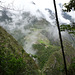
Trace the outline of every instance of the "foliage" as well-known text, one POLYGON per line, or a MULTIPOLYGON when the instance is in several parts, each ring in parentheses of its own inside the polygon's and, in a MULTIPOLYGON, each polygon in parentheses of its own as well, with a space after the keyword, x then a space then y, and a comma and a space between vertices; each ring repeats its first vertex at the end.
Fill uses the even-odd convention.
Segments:
MULTIPOLYGON (((61 30, 62 31, 69 30, 67 31, 71 34, 75 34, 75 23, 72 23, 72 25, 62 25, 60 26, 61 30)), ((75 12, 75 0, 70 0, 70 2, 69 3, 65 3, 64 6, 66 9, 64 10, 63 8, 63 11, 67 12, 71 12, 69 11, 74 10, 75 12)))
POLYGON ((75 26, 71 25, 73 26, 69 25, 61 25, 60 27, 61 31, 66 31, 66 29, 69 33, 70 34, 75 34, 75 26))
POLYGON ((70 12, 70 11, 74 9, 75 11, 75 0, 70 0, 70 2, 69 3, 65 3, 64 5, 66 9, 64 11, 70 12))
POLYGON ((26 53, 23 49, 12 36, 7 33, 1 26, 0 28, 0 75, 39 75, 38 68, 34 61, 29 55, 29 54, 26 53))
POLYGON ((38 50, 36 55, 37 55, 38 60, 38 64, 39 64, 41 70, 43 68, 45 63, 47 62, 50 55, 51 54, 55 51, 59 50, 60 48, 60 47, 49 45, 42 44, 45 42, 43 40, 42 43, 38 44, 33 44, 33 48, 36 50, 38 50))
POLYGON ((75 57, 74 57, 71 62, 70 66, 68 70, 68 75, 75 75, 75 57))
POLYGON ((0 67, 1 71, 0 75, 25 75, 24 70, 25 72, 26 67, 26 63, 24 61, 23 63, 23 58, 20 57, 16 58, 15 59, 14 55, 10 54, 6 56, 5 54, 1 53, 0 56, 0 67))
MULTIPOLYGON (((54 75, 64 75, 65 73, 64 74, 65 70, 64 72, 64 66, 62 54, 61 50, 60 49, 57 51, 55 51, 51 54, 50 55, 47 62, 45 64, 42 70, 44 71, 42 72, 46 75, 51 75, 49 74, 54 75)), ((64 49, 66 60, 68 71, 68 72, 70 75, 74 74, 73 75, 75 74, 74 70, 75 66, 74 67, 75 61, 73 58, 74 58, 75 58, 75 50, 68 41, 64 40, 63 42, 64 46, 64 49), (73 59, 73 62, 72 60, 73 59), (72 66, 72 67, 71 68, 71 66, 72 66), (70 73, 71 73, 72 74, 70 74, 70 73)))
POLYGON ((60 51, 56 51, 52 53, 49 58, 47 62, 47 64, 45 64, 43 71, 45 75, 50 75, 48 74, 55 75, 62 75, 61 71, 62 73, 63 71, 63 75, 64 75, 64 67, 62 66, 64 66, 62 61, 63 61, 62 55, 60 51))

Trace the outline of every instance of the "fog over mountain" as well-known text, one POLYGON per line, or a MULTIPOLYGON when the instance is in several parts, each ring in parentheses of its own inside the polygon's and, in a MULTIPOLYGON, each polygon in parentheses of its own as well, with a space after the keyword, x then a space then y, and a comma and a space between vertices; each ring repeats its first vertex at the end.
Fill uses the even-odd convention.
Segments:
MULTIPOLYGON (((1 1, 3 2, 0 2, 1 5, 7 7, 11 9, 18 10, 21 12, 28 11, 33 15, 37 16, 38 17, 43 17, 47 20, 50 21, 51 19, 49 17, 50 13, 49 12, 45 10, 47 8, 53 12, 54 14, 54 9, 53 0, 43 0, 45 1, 41 0, 24 0, 26 1, 22 0, 7 0, 9 1, 5 0, 0 0, 1 1), (38 11, 38 10, 41 12, 40 14, 38 11)), ((60 1, 56 0, 58 12, 58 17, 59 15, 60 22, 67 23, 69 23, 69 20, 64 18, 63 17, 62 12, 62 8, 64 7, 62 7, 64 3, 69 2, 69 0, 64 1, 60 1)), ((72 16, 73 17, 71 13, 70 16, 72 16)), ((13 12, 14 12, 14 11, 13 10, 13 12)), ((19 14, 20 14, 20 13, 19 12, 19 14)))
MULTIPOLYGON (((6 29, 17 41, 21 44, 26 51, 27 52, 33 54, 34 54, 37 52, 33 50, 32 45, 38 42, 38 40, 46 40, 50 41, 52 38, 54 41, 58 39, 59 35, 58 37, 58 32, 55 20, 54 8, 53 4, 53 0, 37 0, 39 1, 35 0, 8 0, 9 1, 5 0, 0 0, 1 1, 0 4, 0 25, 6 29)), ((61 1, 61 2, 57 0, 56 0, 57 4, 58 13, 59 19, 59 23, 61 24, 65 23, 66 24, 70 24, 71 21, 74 21, 75 16, 73 15, 75 12, 73 11, 69 13, 66 13, 62 11, 63 6, 64 2, 68 2, 70 0, 65 1, 61 1)), ((67 33, 62 34, 65 35, 69 36, 69 34, 67 33)), ((70 39, 69 37, 66 38, 70 39)))

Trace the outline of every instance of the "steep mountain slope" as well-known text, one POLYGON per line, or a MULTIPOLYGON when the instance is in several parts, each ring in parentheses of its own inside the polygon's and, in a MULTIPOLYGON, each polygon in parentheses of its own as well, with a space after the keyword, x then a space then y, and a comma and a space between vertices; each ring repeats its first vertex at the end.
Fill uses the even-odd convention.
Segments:
MULTIPOLYGON (((60 75, 65 75, 64 68, 64 66, 62 54, 61 50, 60 50, 53 52, 50 56, 43 69, 43 73, 45 73, 45 75, 51 75, 49 74, 53 75, 57 75, 55 74, 60 75)), ((67 66, 68 72, 69 75, 74 75, 75 74, 74 69, 75 71, 75 59, 74 61, 75 57, 75 50, 72 46, 68 41, 64 41, 64 46, 66 59, 67 66), (71 66, 73 67, 70 67, 71 66)))
MULTIPOLYGON (((37 18, 37 17, 32 15, 28 12, 26 12, 22 13, 19 17, 18 15, 16 22, 13 18, 12 20, 13 21, 9 23, 9 21, 6 25, 2 24, 1 26, 3 26, 7 31, 9 33, 19 42, 19 44, 23 46, 23 47, 26 51, 27 52, 32 54, 36 54, 35 53, 32 48, 32 44, 36 42, 38 40, 38 35, 43 35, 42 34, 42 33, 44 30, 50 32, 48 31, 49 29, 50 24, 51 25, 48 21, 43 18, 37 18)), ((4 21, 3 23, 5 23, 4 21)), ((44 35, 43 37, 45 37, 44 35)), ((39 36, 40 37, 42 36, 39 36)))
MULTIPOLYGON (((24 12, 20 14, 13 15, 14 17, 13 19, 11 16, 12 20, 11 22, 7 17, 6 20, 4 19, 2 19, 3 21, 4 22, 0 22, 1 23, 1 27, 2 25, 7 31, 9 33, 13 36, 24 49, 17 49, 20 47, 16 48, 18 46, 14 40, 10 40, 10 38, 9 38, 5 37, 9 35, 2 32, 1 33, 0 35, 3 37, 0 39, 5 41, 4 46, 2 42, 1 43, 3 46, 1 50, 5 50, 3 51, 4 53, 3 55, 5 58, 5 62, 3 63, 2 63, 3 65, 6 64, 4 67, 5 67, 5 71, 6 69, 6 65, 10 66, 6 63, 7 56, 8 56, 8 57, 12 56, 10 61, 8 60, 7 62, 9 63, 11 63, 9 62, 14 63, 14 62, 16 63, 20 60, 21 65, 20 69, 25 68, 22 70, 23 74, 25 70, 26 75, 30 75, 28 74, 34 75, 32 74, 37 75, 39 75, 37 66, 33 60, 29 57, 29 55, 34 59, 39 66, 40 72, 42 71, 42 75, 55 75, 59 74, 57 75, 62 75, 64 74, 63 61, 62 54, 61 52, 59 39, 58 35, 58 31, 56 26, 54 14, 50 9, 46 8, 45 10, 48 10, 50 14, 50 16, 49 16, 53 21, 55 23, 52 23, 48 22, 45 18, 39 17, 41 18, 37 18, 37 17, 32 15, 32 14, 28 12, 24 12), (30 54, 26 54, 24 51, 24 50, 28 53, 30 54), (5 47, 7 47, 10 49, 5 49, 5 47), (16 62, 16 58, 19 58, 17 61, 16 62), (12 59, 14 56, 14 60, 12 59), (6 58, 5 56, 7 54, 6 58), (3 35, 5 34, 5 36, 3 35), (6 40, 4 39, 6 38, 6 40), (9 41, 9 45, 8 43, 9 41), (9 54, 9 56, 7 55, 9 54), (23 56, 23 60, 22 58, 23 56), (13 51, 10 51, 11 50, 13 51), (21 57, 21 60, 20 58, 21 57), (33 65, 30 65, 31 64, 33 65)), ((67 39, 66 42, 64 42, 66 58, 68 69, 68 70, 70 74, 71 75, 71 73, 72 71, 74 75, 75 74, 74 72, 75 68, 74 64, 75 64, 74 60, 75 54, 74 56, 75 50, 69 42, 70 40, 69 36, 64 33, 62 36, 64 36, 63 39, 64 41, 64 38, 67 39)), ((14 71, 17 72, 15 67, 14 71)), ((9 69, 6 71, 7 73, 10 69, 9 69)), ((8 17, 10 18, 9 15, 8 17)), ((2 60, 3 61, 4 57, 2 60)), ((0 17, 2 18, 4 17, 0 17)), ((2 30, 2 28, 0 29, 2 30)), ((12 69, 14 68, 10 68, 12 69)), ((10 73, 8 74, 10 75, 10 73)), ((1 54, 2 56, 2 53, 1 54)))
POLYGON ((30 55, 27 54, 24 50, 17 42, 13 37, 9 34, 0 26, 0 75, 31 75, 29 74, 34 75, 39 75, 38 68, 34 61, 30 56, 30 55))

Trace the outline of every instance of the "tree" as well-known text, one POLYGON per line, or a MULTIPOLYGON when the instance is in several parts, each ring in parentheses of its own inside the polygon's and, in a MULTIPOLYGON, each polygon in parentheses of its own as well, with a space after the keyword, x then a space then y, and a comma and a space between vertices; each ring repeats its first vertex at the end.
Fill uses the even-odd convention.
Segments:
MULTIPOLYGON (((63 31, 67 30, 69 32, 67 33, 74 34, 75 36, 75 23, 70 24, 72 25, 61 25, 60 27, 61 31, 63 31)), ((65 3, 64 6, 66 9, 63 11, 67 12, 71 12, 72 11, 70 10, 75 11, 75 0, 70 0, 70 2, 69 3, 65 3)), ((75 57, 73 58, 74 60, 73 59, 68 70, 68 75, 75 75, 75 70, 74 72, 75 68, 75 57)))
POLYGON ((75 36, 75 23, 72 23, 72 25, 66 24, 68 25, 64 25, 64 24, 60 26, 61 31, 66 31, 70 34, 74 34, 75 36))
POLYGON ((66 9, 63 11, 71 12, 69 11, 74 10, 75 12, 75 0, 70 0, 70 2, 69 3, 65 3, 64 6, 66 9))
MULTIPOLYGON (((69 32, 67 33, 74 34, 75 36, 75 23, 73 21, 71 25, 61 25, 60 27, 61 31, 63 31, 67 30, 69 32)), ((67 8, 62 10, 66 12, 71 12, 71 10, 75 11, 75 0, 70 0, 69 3, 65 3, 64 6, 64 7, 67 8)))

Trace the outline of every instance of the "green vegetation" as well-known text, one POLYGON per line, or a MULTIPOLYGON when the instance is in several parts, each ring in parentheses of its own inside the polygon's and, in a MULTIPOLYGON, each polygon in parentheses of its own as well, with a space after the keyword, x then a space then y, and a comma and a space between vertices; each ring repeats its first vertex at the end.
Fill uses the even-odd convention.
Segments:
MULTIPOLYGON (((73 21, 72 25, 62 25, 60 26, 61 30, 62 31, 68 30, 67 31, 69 32, 67 33, 74 34, 75 36, 75 23, 73 21)), ((69 3, 65 3, 64 6, 64 7, 67 8, 62 10, 66 12, 71 12, 71 10, 75 11, 75 0, 70 0, 69 3)))
POLYGON ((61 31, 68 31, 69 34, 74 34, 75 36, 75 26, 71 25, 73 26, 69 25, 61 25, 60 27, 61 31))
POLYGON ((23 49, 12 36, 7 33, 1 26, 0 28, 0 75, 39 75, 38 68, 34 61, 29 55, 29 54, 26 53, 23 49))
POLYGON ((68 75, 75 75, 75 57, 74 57, 71 62, 70 66, 68 70, 68 75))
POLYGON ((39 64, 41 70, 43 68, 45 63, 47 62, 49 57, 54 51, 57 51, 61 48, 58 46, 59 47, 50 45, 44 41, 41 41, 40 39, 40 43, 36 44, 33 44, 33 48, 36 50, 38 50, 36 55, 37 55, 38 60, 38 64, 39 64))
MULTIPOLYGON (((57 75, 55 74, 60 75, 64 75, 65 74, 64 70, 64 66, 62 54, 61 50, 59 50, 54 52, 50 55, 50 56, 48 60, 45 64, 42 70, 45 75, 49 75, 49 74, 53 75, 57 75)), ((75 71, 75 62, 74 57, 75 59, 75 53, 74 55, 75 51, 75 50, 68 41, 64 41, 64 46, 66 59, 67 64, 68 74, 72 75, 73 74, 74 75, 75 74, 74 69, 75 71), (73 60, 72 61, 72 59, 73 59, 73 60), (73 66, 72 67, 72 65, 73 65, 73 66)))
MULTIPOLYGON (((37 51, 36 55, 28 54, 24 51, 24 49, 19 45, 15 39, 11 36, 1 27, 0 28, 0 75, 51 75, 49 74, 54 75, 62 75, 66 74, 64 72, 64 67, 62 53, 60 47, 61 46, 57 43, 55 44, 54 45, 55 41, 49 42, 49 41, 46 37, 42 38, 42 41, 40 35, 39 38, 37 42, 35 43, 37 44, 33 44, 34 51, 35 50, 37 51), (36 60, 37 64, 36 66, 35 62, 36 60), (35 61, 32 59, 33 57, 35 60, 35 61)), ((70 43, 66 40, 64 40, 64 46, 66 58, 67 65, 68 71, 68 75, 75 75, 75 50, 70 43)))
POLYGON ((43 69, 43 73, 46 75, 50 75, 48 74, 55 75, 64 75, 64 69, 63 60, 61 51, 56 51, 52 54, 51 54, 48 60, 43 69), (63 73, 63 74, 61 73, 62 71, 63 73))
MULTIPOLYGON (((58 46, 52 45, 48 42, 45 41, 47 40, 39 40, 37 44, 33 44, 34 51, 35 50, 37 50, 36 57, 38 61, 38 65, 39 65, 41 72, 42 70, 42 75, 51 75, 49 74, 54 75, 64 75, 65 74, 64 67, 63 59, 61 50, 59 44, 58 46)), ((67 64, 68 72, 70 75, 73 74, 74 75, 75 74, 74 70, 75 68, 75 64, 74 60, 71 60, 75 58, 75 53, 74 55, 75 51, 75 50, 67 40, 64 40, 64 47, 65 51, 66 59, 67 64)))
POLYGON ((70 0, 70 2, 69 3, 65 3, 64 5, 66 9, 64 11, 70 12, 71 10, 75 10, 75 0, 70 0))
MULTIPOLYGON (((47 33, 46 29, 42 29, 48 26, 48 23, 50 26, 50 23, 44 19, 36 20, 38 19, 34 16, 30 16, 30 13, 27 12, 22 14, 23 18, 24 19, 29 17, 29 19, 31 18, 35 19, 34 20, 30 20, 29 22, 31 23, 31 21, 32 21, 32 24, 33 25, 26 25, 24 28, 25 30, 28 29, 31 31, 28 36, 26 36, 20 31, 22 30, 14 30, 11 34, 10 36, 1 26, 0 29, 0 75, 65 75, 63 59, 61 50, 59 40, 54 41, 56 40, 55 39, 51 37, 49 40, 48 37, 50 37, 46 35, 48 35, 48 31, 47 33), (24 43, 28 41, 29 44, 31 42, 36 39, 31 40, 29 39, 34 37, 35 36, 31 37, 31 35, 34 35, 36 31, 37 33, 39 30, 39 34, 36 34, 38 37, 38 41, 36 41, 36 45, 34 41, 33 48, 35 51, 36 49, 36 55, 28 54, 24 51, 24 50, 20 45, 24 46, 24 43), (16 39, 16 40, 11 36, 12 34, 16 39), (17 42, 18 40, 19 44, 17 42), (41 39, 43 40, 40 40, 41 39)), ((64 44, 65 54, 67 66, 68 71, 68 75, 75 75, 75 50, 70 43, 66 40, 64 40, 64 44)), ((60 26, 61 30, 62 31, 66 31, 66 30, 71 34, 75 34, 75 23, 72 23, 72 25, 62 25, 60 26)), ((75 10, 75 0, 69 0, 71 1, 68 4, 64 4, 64 5, 66 8, 66 10, 63 10, 69 12, 72 10, 75 10)), ((12 18, 7 17, 6 19, 10 20, 12 18)), ((18 25, 21 25, 20 21, 19 23, 15 23, 18 25)), ((5 18, 4 19, 5 21, 5 18)))

